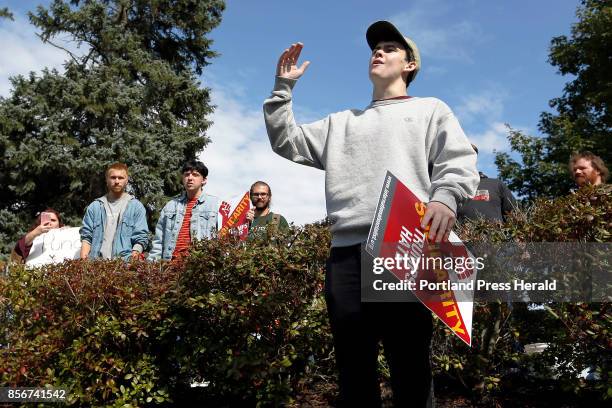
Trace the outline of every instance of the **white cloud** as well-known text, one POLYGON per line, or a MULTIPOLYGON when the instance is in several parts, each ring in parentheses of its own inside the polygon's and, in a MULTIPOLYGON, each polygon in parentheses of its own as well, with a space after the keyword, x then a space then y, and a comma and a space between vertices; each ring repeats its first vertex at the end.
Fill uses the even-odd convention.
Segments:
MULTIPOLYGON (((15 22, 7 19, 0 20, 0 37, 2 41, 2 47, 0 47, 0 95, 8 96, 11 86, 9 78, 20 74, 25 75, 32 71, 39 72, 45 67, 56 68, 61 71, 63 62, 69 58, 67 53, 49 44, 45 44, 36 35, 36 28, 32 25, 22 16, 15 15, 15 22)), ((60 38, 53 41, 74 52, 76 48, 74 44, 60 38)))
POLYGON ((413 39, 419 48, 420 53, 424 56, 434 59, 472 62, 470 47, 482 42, 484 37, 482 31, 478 25, 470 21, 458 19, 447 3, 434 0, 418 0, 410 3, 409 9, 389 18, 397 26, 400 31, 413 39), (446 24, 447 20, 456 21, 451 24, 446 24))
POLYGON ((212 118, 214 123, 207 133, 213 141, 200 156, 210 171, 207 191, 222 198, 227 198, 244 193, 255 180, 262 180, 270 184, 273 194, 273 210, 285 216, 289 222, 300 224, 321 220, 325 215, 324 184, 324 172, 319 170, 296 164, 277 155, 271 150, 266 131, 261 106, 254 107, 244 104, 236 87, 211 85, 213 102, 217 107, 212 118))
POLYGON ((498 122, 492 122, 484 132, 471 134, 467 134, 469 140, 479 148, 479 156, 492 154, 493 150, 500 151, 506 151, 510 149, 507 139, 507 129, 504 123, 498 122))
POLYGON ((499 120, 503 112, 504 102, 507 97, 507 92, 499 87, 495 86, 488 89, 484 89, 477 93, 469 94, 461 98, 461 102, 454 111, 462 123, 470 123, 476 121, 481 122, 499 120))
MULTIPOLYGON (((487 128, 481 132, 472 132, 466 131, 466 134, 471 143, 475 144, 479 150, 477 167, 490 177, 494 177, 498 170, 494 162, 495 158, 494 152, 504 152, 508 153, 512 156, 516 156, 516 152, 512 152, 507 138, 508 134, 508 129, 504 123, 497 121, 489 124, 487 128)), ((521 131, 529 135, 533 130, 528 127, 516 126, 512 126, 513 129, 521 131)))

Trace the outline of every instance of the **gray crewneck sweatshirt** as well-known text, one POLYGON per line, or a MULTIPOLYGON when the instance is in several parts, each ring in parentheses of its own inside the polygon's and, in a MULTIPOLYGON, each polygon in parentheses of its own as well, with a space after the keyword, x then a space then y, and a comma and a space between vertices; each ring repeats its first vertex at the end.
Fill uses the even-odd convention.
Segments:
POLYGON ((353 109, 332 114, 314 123, 297 125, 292 112, 292 89, 297 81, 277 77, 272 94, 264 103, 264 117, 272 149, 281 156, 298 163, 325 170, 325 189, 327 213, 332 225, 332 247, 348 246, 365 241, 372 221, 386 171, 391 171, 424 202, 435 201, 441 202, 456 212, 457 205, 474 196, 479 179, 476 164, 476 155, 450 108, 437 98, 416 98, 375 101, 362 110, 353 109))

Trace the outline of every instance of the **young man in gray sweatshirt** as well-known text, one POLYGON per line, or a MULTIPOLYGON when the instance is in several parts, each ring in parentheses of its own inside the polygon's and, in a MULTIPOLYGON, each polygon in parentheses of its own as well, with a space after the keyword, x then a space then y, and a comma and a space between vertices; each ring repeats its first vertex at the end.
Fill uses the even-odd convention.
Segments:
POLYGON ((264 103, 264 114, 268 134, 273 150, 280 155, 295 162, 324 170, 326 174, 326 205, 332 233, 332 247, 327 267, 325 293, 334 341, 340 384, 339 406, 380 406, 380 391, 377 379, 378 342, 382 340, 391 372, 391 382, 395 406, 428 406, 432 400, 431 384, 430 347, 432 324, 430 312, 419 303, 361 303, 360 289, 360 260, 386 172, 391 171, 428 205, 421 227, 430 226, 430 239, 437 242, 447 239, 456 218, 457 206, 474 195, 479 178, 476 166, 476 155, 449 107, 437 98, 407 97, 407 88, 421 67, 419 51, 413 41, 402 35, 390 22, 380 21, 370 25, 366 34, 367 41, 372 51, 369 64, 369 76, 373 86, 373 100, 367 107, 332 114, 314 123, 297 125, 292 112, 292 90, 309 65, 308 60, 299 66, 298 61, 303 45, 298 42, 285 50, 278 61, 275 85, 271 95, 264 103))

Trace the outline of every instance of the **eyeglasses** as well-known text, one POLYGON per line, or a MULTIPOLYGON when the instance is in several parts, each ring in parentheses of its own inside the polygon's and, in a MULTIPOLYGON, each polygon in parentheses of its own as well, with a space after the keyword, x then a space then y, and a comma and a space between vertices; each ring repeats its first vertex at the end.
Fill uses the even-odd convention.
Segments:
POLYGON ((257 197, 264 197, 268 196, 268 193, 251 193, 252 196, 257 197))

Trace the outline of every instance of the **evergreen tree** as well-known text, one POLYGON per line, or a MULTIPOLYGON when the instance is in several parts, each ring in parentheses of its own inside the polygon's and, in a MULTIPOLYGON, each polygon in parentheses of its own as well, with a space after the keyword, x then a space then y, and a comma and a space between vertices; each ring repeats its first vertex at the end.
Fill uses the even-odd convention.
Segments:
POLYGON ((5 18, 12 20, 14 20, 14 16, 13 15, 7 7, 5 7, 0 9, 0 19, 5 18))
POLYGON ((38 211, 50 206, 60 211, 72 225, 79 225, 87 203, 104 193, 104 168, 111 163, 118 160, 129 165, 132 191, 154 215, 167 198, 181 191, 177 171, 185 160, 194 158, 209 143, 205 133, 211 123, 207 118, 212 111, 208 89, 200 87, 196 77, 215 55, 207 34, 220 23, 224 2, 220 0, 54 0, 48 8, 40 6, 28 18, 40 31, 41 40, 62 49, 56 38, 69 36, 79 47, 79 53, 66 50, 68 58, 64 72, 46 69, 39 74, 11 78, 12 88, 10 95, 0 99, 0 250, 5 255, 19 235, 23 233, 38 211))
POLYGON ((563 75, 572 75, 576 78, 565 84, 563 95, 548 102, 557 113, 543 112, 538 128, 546 135, 542 138, 526 135, 511 129, 509 138, 512 150, 519 153, 522 163, 515 161, 506 153, 498 153, 495 158, 501 178, 506 181, 511 189, 529 198, 540 196, 550 197, 567 193, 573 185, 567 166, 571 154, 576 151, 589 150, 600 156, 608 165, 612 164, 612 149, 609 141, 612 125, 611 105, 612 101, 612 3, 608 0, 583 0, 577 12, 578 21, 572 28, 570 38, 563 36, 552 38, 549 61, 563 75))

